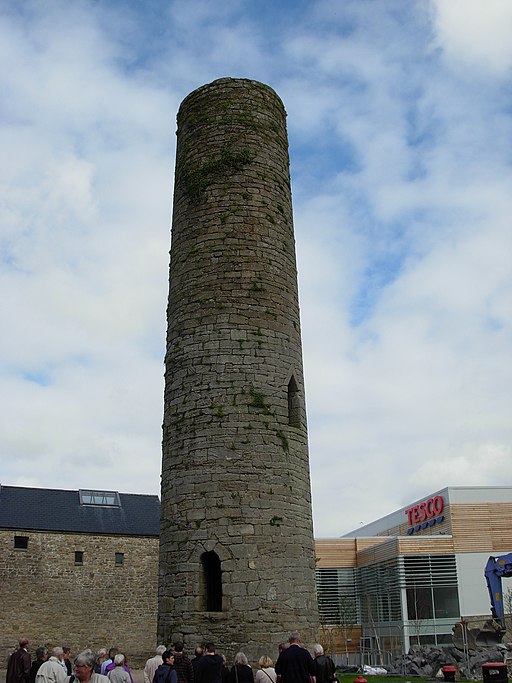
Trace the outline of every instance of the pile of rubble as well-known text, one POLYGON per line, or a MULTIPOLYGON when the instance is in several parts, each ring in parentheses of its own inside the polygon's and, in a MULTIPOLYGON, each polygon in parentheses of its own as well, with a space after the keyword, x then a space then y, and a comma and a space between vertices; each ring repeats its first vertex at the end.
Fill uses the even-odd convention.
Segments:
POLYGON ((452 665, 456 666, 460 677, 468 679, 477 678, 482 679, 482 665, 488 662, 504 662, 512 648, 512 644, 507 645, 501 644, 493 647, 469 649, 466 656, 465 652, 453 646, 448 647, 422 646, 412 646, 406 655, 396 658, 387 669, 389 674, 398 675, 414 675, 430 678, 437 677, 443 666, 452 665))

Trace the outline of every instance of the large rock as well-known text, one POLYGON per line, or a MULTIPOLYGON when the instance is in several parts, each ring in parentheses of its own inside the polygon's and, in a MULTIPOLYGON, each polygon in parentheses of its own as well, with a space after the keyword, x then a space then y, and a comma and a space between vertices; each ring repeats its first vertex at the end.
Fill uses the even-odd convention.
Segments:
POLYGON ((482 665, 488 662, 501 662, 505 660, 506 655, 512 648, 502 644, 491 648, 479 648, 475 650, 470 650, 466 653, 453 646, 443 648, 431 646, 412 646, 406 655, 396 658, 387 669, 389 674, 398 675, 416 675, 426 677, 434 677, 443 666, 452 665, 456 666, 461 676, 465 678, 481 677, 482 665))

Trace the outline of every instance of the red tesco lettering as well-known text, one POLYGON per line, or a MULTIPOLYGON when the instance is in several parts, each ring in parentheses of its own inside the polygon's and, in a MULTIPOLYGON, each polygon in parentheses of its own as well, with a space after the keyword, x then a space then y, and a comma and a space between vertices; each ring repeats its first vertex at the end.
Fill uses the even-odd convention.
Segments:
POLYGON ((425 501, 423 501, 404 511, 407 516, 409 525, 416 525, 441 514, 444 507, 444 499, 440 496, 435 496, 425 501))

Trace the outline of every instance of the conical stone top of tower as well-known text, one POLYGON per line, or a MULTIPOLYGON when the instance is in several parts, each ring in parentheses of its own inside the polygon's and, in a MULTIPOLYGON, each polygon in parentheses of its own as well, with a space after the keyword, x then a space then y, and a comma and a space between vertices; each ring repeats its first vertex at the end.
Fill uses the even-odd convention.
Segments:
POLYGON ((224 78, 195 90, 183 102, 179 110, 170 270, 164 406, 159 611, 159 642, 182 640, 193 645, 211 640, 228 656, 242 649, 254 662, 264 653, 275 656, 278 643, 286 639, 289 631, 299 629, 306 644, 317 641, 318 621, 314 573, 314 553, 302 355, 285 109, 278 95, 269 87, 251 80, 224 78))

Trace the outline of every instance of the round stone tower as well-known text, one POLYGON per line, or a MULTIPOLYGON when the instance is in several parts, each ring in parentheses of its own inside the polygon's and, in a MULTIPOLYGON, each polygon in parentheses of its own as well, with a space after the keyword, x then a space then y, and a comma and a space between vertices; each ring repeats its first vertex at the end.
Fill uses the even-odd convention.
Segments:
POLYGON ((289 630, 300 630, 304 643, 316 642, 318 626, 304 386, 285 109, 273 89, 252 80, 223 78, 200 88, 184 99, 179 112, 170 273, 164 407, 159 606, 159 643, 179 638, 191 644, 213 640, 228 657, 242 649, 253 661, 266 653, 275 658, 278 643, 286 639, 289 630))

